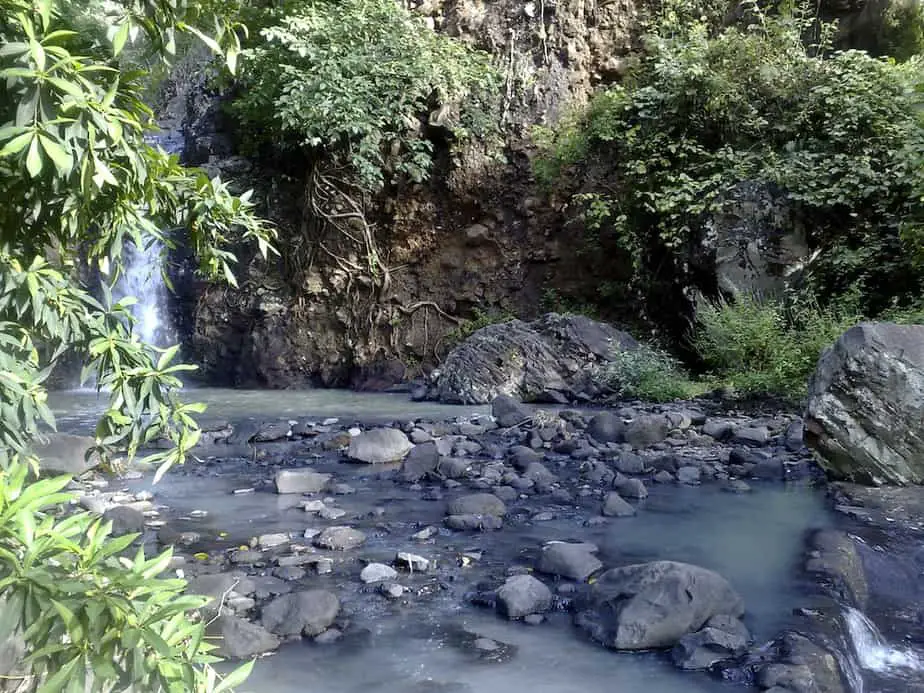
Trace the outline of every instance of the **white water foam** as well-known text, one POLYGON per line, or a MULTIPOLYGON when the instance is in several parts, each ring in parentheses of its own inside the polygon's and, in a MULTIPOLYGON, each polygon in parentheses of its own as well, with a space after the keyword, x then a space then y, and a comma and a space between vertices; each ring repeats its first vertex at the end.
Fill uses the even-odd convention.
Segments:
POLYGON ((863 612, 851 607, 846 607, 845 619, 850 639, 859 665, 864 669, 880 673, 904 673, 908 671, 924 672, 924 655, 907 648, 898 648, 890 645, 874 623, 863 612))
POLYGON ((131 309, 136 321, 134 329, 140 338, 147 343, 157 346, 166 346, 174 342, 174 338, 167 309, 168 291, 161 272, 162 252, 162 244, 153 242, 142 248, 127 246, 124 258, 124 269, 117 283, 114 293, 117 299, 132 295, 138 301, 131 309))

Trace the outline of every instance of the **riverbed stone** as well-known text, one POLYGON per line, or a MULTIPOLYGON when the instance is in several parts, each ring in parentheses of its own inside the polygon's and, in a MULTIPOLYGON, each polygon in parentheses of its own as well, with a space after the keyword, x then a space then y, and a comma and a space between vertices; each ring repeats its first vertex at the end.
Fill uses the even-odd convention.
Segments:
POLYGON ((309 637, 317 636, 332 625, 340 610, 340 601, 334 593, 326 590, 308 590, 281 596, 268 603, 262 610, 261 617, 263 627, 276 635, 285 636, 303 635, 309 637))
POLYGON ((393 428, 386 428, 382 427, 363 432, 351 439, 347 452, 347 456, 354 461, 375 464, 398 462, 404 459, 414 446, 403 431, 393 428))
POLYGON ((558 576, 582 582, 603 567, 602 563, 594 554, 598 549, 594 544, 555 541, 544 544, 536 568, 539 572, 558 576))
POLYGON ((677 481, 682 484, 692 485, 696 485, 701 482, 702 470, 697 466, 681 466, 677 471, 677 481))
POLYGON ((648 491, 644 484, 640 479, 634 478, 627 478, 623 477, 614 480, 613 485, 622 497, 640 500, 648 497, 648 491))
POLYGON ((271 442, 286 439, 291 436, 291 427, 288 421, 279 421, 275 422, 264 422, 253 436, 252 440, 255 442, 271 442))
POLYGON ((544 583, 531 575, 516 575, 507 579, 505 583, 497 590, 497 610, 511 620, 519 620, 531 614, 541 614, 550 610, 552 603, 552 593, 544 583))
POLYGON ((714 572, 698 566, 670 561, 656 561, 613 569, 603 573, 591 587, 589 606, 578 611, 574 621, 595 640, 612 649, 634 650, 673 647, 684 635, 697 631, 712 617, 718 615, 741 616, 744 611, 743 600, 723 577, 714 572))
POLYGON ((461 496, 451 500, 448 505, 448 515, 484 515, 498 517, 503 517, 506 513, 506 507, 503 501, 494 494, 483 493, 461 496))
POLYGON ((118 537, 126 534, 141 533, 144 531, 145 518, 142 512, 134 508, 123 505, 119 505, 108 508, 103 514, 103 521, 112 522, 112 535, 118 537))
POLYGON ((364 567, 360 574, 360 578, 364 583, 368 584, 380 582, 397 578, 398 572, 390 566, 380 563, 371 563, 364 567))
POLYGON ((600 443, 621 442, 623 438, 623 433, 625 426, 621 418, 613 412, 601 412, 592 418, 587 428, 587 434, 600 443))
POLYGON ((924 483, 924 430, 921 425, 924 415, 924 325, 901 325, 883 323, 862 323, 846 331, 821 357, 810 381, 804 421, 805 443, 817 453, 820 463, 829 476, 869 485, 893 484, 903 485, 924 483))
POLYGON ((448 528, 459 531, 490 531, 502 529, 503 523, 502 518, 492 515, 468 514, 454 514, 446 517, 444 523, 448 528))
POLYGON ((616 492, 610 492, 607 495, 602 508, 602 515, 610 517, 628 517, 636 514, 636 510, 616 492))
POLYGON ((733 431, 732 438, 732 442, 745 445, 758 446, 765 446, 770 440, 770 432, 766 426, 738 426, 733 431))
POLYGON ((727 660, 746 652, 750 635, 741 620, 725 615, 720 615, 712 618, 707 622, 705 627, 695 632, 683 636, 672 652, 672 657, 675 664, 681 668, 691 670, 700 670, 709 668, 718 662, 727 660))
POLYGON ((427 442, 417 445, 411 449, 403 462, 399 475, 400 479, 408 483, 416 483, 435 472, 439 463, 440 455, 436 442, 427 442))
POLYGON ((210 621, 207 627, 207 634, 217 642, 217 655, 226 659, 237 660, 249 659, 253 657, 276 649, 280 644, 280 639, 262 626, 248 621, 235 615, 225 613, 210 621))
POLYGON ((645 473, 645 464, 643 459, 639 455, 629 452, 620 455, 614 460, 614 465, 620 473, 634 475, 645 473))
POLYGON ((532 413, 528 407, 515 398, 505 394, 501 394, 494 398, 491 403, 492 415, 500 427, 505 428, 511 427, 531 419, 532 413))
POLYGON ((354 549, 361 545, 365 542, 366 537, 363 532, 347 526, 333 526, 325 529, 314 538, 314 544, 321 548, 340 551, 354 549))
POLYGON ((665 440, 670 430, 670 425, 666 416, 659 415, 644 415, 635 418, 626 423, 622 435, 622 440, 635 448, 645 448, 665 440))
POLYGON ((394 564, 411 572, 428 572, 433 565, 433 561, 421 556, 407 552, 397 552, 394 564))
POLYGON ((281 470, 276 473, 274 481, 277 493, 282 494, 312 494, 322 492, 330 481, 332 475, 316 472, 309 469, 296 469, 292 470, 281 470))

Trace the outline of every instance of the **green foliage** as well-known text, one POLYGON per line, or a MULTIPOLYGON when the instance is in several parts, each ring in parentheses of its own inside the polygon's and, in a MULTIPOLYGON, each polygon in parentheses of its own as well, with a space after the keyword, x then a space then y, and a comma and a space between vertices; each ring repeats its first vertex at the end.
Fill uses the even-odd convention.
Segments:
POLYGON ((924 52, 924 7, 919 0, 890 0, 883 14, 879 47, 883 53, 903 62, 924 52))
POLYGON ((640 344, 636 350, 615 350, 611 355, 611 360, 597 373, 597 379, 619 396, 657 402, 666 402, 678 399, 687 399, 701 394, 706 391, 706 386, 692 381, 682 367, 679 361, 662 350, 647 344, 640 344))
POLYGON ((447 344, 450 348, 462 342, 478 330, 490 325, 507 322, 515 318, 515 316, 505 311, 486 311, 476 308, 471 318, 465 319, 458 323, 456 328, 446 335, 445 340, 447 344))
POLYGON ((111 525, 82 511, 65 517, 56 516, 57 507, 77 500, 73 493, 61 493, 70 477, 29 482, 27 467, 20 463, 0 472, 0 592, 3 596, 0 638, 6 644, 19 637, 29 644, 22 670, 37 678, 33 687, 42 693, 127 690, 187 692, 218 691, 247 675, 252 663, 220 684, 210 664, 217 660, 207 653, 214 647, 204 642, 204 623, 189 616, 208 599, 183 595, 184 580, 160 578, 172 558, 169 551, 147 560, 140 549, 133 559, 125 555, 136 535, 110 538, 111 525))
POLYGON ((916 87, 922 75, 918 57, 900 65, 856 51, 824 51, 833 29, 821 23, 819 45, 805 45, 802 37, 819 26, 811 15, 799 12, 770 18, 755 8, 748 26, 730 26, 718 32, 700 21, 682 25, 667 20, 648 37, 646 56, 623 84, 598 93, 584 112, 564 121, 553 133, 545 133, 539 143, 544 151, 535 173, 550 185, 571 187, 571 205, 580 210, 604 257, 619 252, 630 257, 636 285, 644 291, 654 283, 658 272, 684 283, 690 255, 708 231, 710 219, 725 209, 740 182, 754 183, 787 198, 811 234, 810 243, 823 251, 810 276, 815 290, 824 301, 856 284, 863 285, 867 311, 877 313, 894 293, 918 294, 922 275, 913 269, 899 233, 904 224, 906 244, 922 246, 920 226, 906 223, 921 214, 924 138, 916 87))
POLYGON ((860 316, 854 313, 821 308, 812 301, 786 303, 743 296, 733 302, 721 301, 703 305, 698 312, 698 323, 694 338, 695 347, 716 378, 743 393, 782 395, 795 399, 804 396, 809 376, 814 370, 821 352, 848 328, 861 320, 860 316))
POLYGON ((239 44, 235 26, 202 2, 146 0, 105 5, 112 12, 93 15, 98 31, 81 31, 80 13, 98 8, 61 0, 0 0, 0 249, 0 591, 4 600, 1 637, 18 634, 25 646, 24 692, 140 690, 203 691, 227 689, 246 669, 219 683, 202 642, 202 625, 187 621, 198 600, 179 597, 183 581, 157 581, 170 556, 130 561, 119 557, 129 539, 108 540, 107 531, 86 514, 55 515, 57 507, 70 502, 62 480, 37 482, 28 475, 36 463, 27 453, 33 436, 55 427, 44 384, 66 351, 82 359, 84 381, 92 379, 111 399, 96 429, 96 449, 106 460, 120 454, 129 460, 155 440, 167 439, 174 444, 145 458, 159 465, 158 476, 185 456, 201 435, 194 418, 202 406, 181 404, 175 394, 184 365, 175 363, 177 347, 159 350, 138 340, 128 308, 134 299, 113 302, 110 287, 121 273, 124 244, 173 243, 164 229, 185 228, 204 275, 233 282, 234 257, 225 247, 241 238, 254 240, 265 254, 271 250, 272 232, 254 215, 248 198, 232 196, 222 180, 180 167, 176 159, 145 141, 154 129, 152 113, 139 97, 144 75, 119 67, 126 45, 143 45, 151 60, 169 60, 180 34, 196 36, 234 67, 239 44), (106 276, 100 301, 77 281, 77 260, 106 276))
POLYGON ((444 35, 436 34, 402 5, 391 0, 306 0, 293 4, 279 23, 259 31, 263 40, 245 52, 238 96, 233 107, 247 133, 276 147, 287 146, 333 159, 353 172, 363 188, 372 192, 397 179, 425 180, 432 165, 433 143, 424 131, 431 126, 443 127, 457 140, 488 134, 490 104, 498 84, 488 56, 444 35))

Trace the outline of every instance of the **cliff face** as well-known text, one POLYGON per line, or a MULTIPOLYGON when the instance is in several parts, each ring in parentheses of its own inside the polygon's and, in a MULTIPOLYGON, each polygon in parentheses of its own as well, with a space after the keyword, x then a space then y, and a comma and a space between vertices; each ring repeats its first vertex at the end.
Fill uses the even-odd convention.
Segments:
POLYGON ((189 358, 200 364, 205 379, 216 384, 280 387, 307 385, 383 387, 438 361, 447 352, 454 331, 476 314, 534 317, 543 307, 543 289, 581 277, 580 260, 574 256, 574 230, 562 228, 559 201, 540 195, 531 176, 530 127, 550 123, 586 99, 599 84, 618 78, 632 49, 639 11, 630 0, 602 4, 589 0, 542 0, 536 1, 425 0, 412 8, 439 29, 493 53, 504 72, 502 123, 505 140, 505 162, 489 156, 476 142, 452 165, 446 151, 429 183, 393 191, 374 203, 375 234, 384 272, 369 272, 358 249, 343 237, 317 231, 303 176, 255 167, 235 155, 214 101, 195 85, 179 90, 188 161, 236 178, 247 187, 256 186, 264 199, 265 213, 279 225, 281 258, 267 266, 243 260, 241 289, 201 285, 179 271, 181 327, 189 358))

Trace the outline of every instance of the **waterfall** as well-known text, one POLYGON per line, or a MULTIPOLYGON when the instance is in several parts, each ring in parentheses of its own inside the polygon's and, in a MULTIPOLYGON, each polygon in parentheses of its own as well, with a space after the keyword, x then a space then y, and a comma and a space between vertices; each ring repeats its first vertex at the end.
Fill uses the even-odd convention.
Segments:
POLYGON ((884 674, 898 674, 912 672, 924 672, 924 656, 910 649, 897 648, 890 645, 876 626, 864 613, 852 607, 846 607, 844 616, 851 646, 858 665, 863 669, 884 674))
POLYGON ((124 269, 114 289, 114 298, 121 298, 132 295, 138 302, 130 308, 136 320, 134 330, 143 341, 156 346, 167 346, 176 342, 176 336, 171 323, 168 308, 168 290, 163 277, 161 269, 163 246, 158 242, 151 242, 145 247, 139 248, 133 245, 126 246, 124 257, 124 269))

